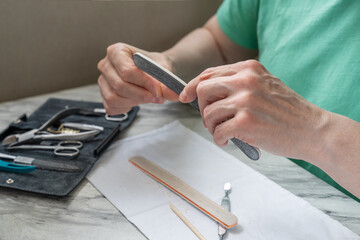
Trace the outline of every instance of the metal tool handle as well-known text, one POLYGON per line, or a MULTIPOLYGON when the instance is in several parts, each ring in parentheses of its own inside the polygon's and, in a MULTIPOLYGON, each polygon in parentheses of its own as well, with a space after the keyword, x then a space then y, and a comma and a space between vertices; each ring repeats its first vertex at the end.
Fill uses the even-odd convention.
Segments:
MULTIPOLYGON (((225 195, 222 200, 221 202, 221 206, 226 209, 230 212, 231 211, 230 202, 229 194, 231 190, 231 184, 229 183, 225 183, 224 185, 225 195)), ((220 240, 224 239, 225 234, 227 233, 227 229, 223 226, 219 224, 218 227, 218 232, 219 238, 220 240)))
POLYGON ((79 113, 79 114, 91 116, 105 115, 105 119, 109 121, 121 122, 127 120, 128 118, 128 113, 126 113, 118 115, 111 116, 106 113, 106 109, 104 108, 92 108, 94 109, 81 108, 81 110, 79 113))
POLYGON ((83 143, 80 141, 61 141, 58 143, 58 147, 62 147, 65 148, 69 147, 71 148, 75 148, 79 149, 83 147, 83 143))
POLYGON ((80 141, 61 141, 57 146, 54 151, 54 154, 60 156, 66 156, 70 157, 77 156, 80 152, 80 150, 79 149, 83 147, 83 143, 80 141))
POLYGON ((25 173, 30 172, 35 170, 37 168, 34 166, 29 166, 31 165, 31 158, 16 156, 0 153, 0 158, 9 159, 14 161, 14 163, 8 162, 7 162, 0 160, 0 170, 2 171, 20 173, 25 173), (17 159, 20 159, 18 158, 23 158, 30 159, 20 163, 21 164, 17 164, 17 159))
POLYGON ((82 132, 75 134, 44 134, 36 135, 31 139, 44 140, 72 140, 76 141, 87 140, 92 138, 99 134, 101 132, 98 130, 89 130, 91 131, 82 132))
POLYGON ((98 130, 100 132, 104 130, 104 127, 96 125, 93 125, 81 123, 65 122, 61 124, 65 127, 81 130, 98 130))
POLYGON ((77 156, 79 153, 80 152, 78 148, 74 147, 58 147, 54 149, 54 154, 58 156, 63 156, 70 157, 77 156))
POLYGON ((0 171, 10 172, 19 173, 26 173, 34 171, 36 168, 35 166, 21 165, 13 163, 11 163, 0 160, 0 171))
POLYGON ((221 206, 228 210, 229 212, 231 211, 230 202, 230 198, 227 196, 226 196, 222 199, 221 204, 221 206))
POLYGON ((49 127, 53 125, 59 121, 61 119, 67 116, 69 116, 73 114, 79 113, 81 110, 81 108, 73 107, 75 108, 66 108, 62 110, 57 113, 41 126, 38 130, 41 131, 45 130, 49 127))
MULTIPOLYGON (((187 84, 181 79, 171 72, 163 67, 144 55, 140 53, 134 53, 133 60, 136 66, 140 69, 156 79, 162 83, 177 94, 180 95, 180 94, 187 84)), ((258 160, 260 157, 260 153, 259 149, 248 144, 236 138, 232 138, 231 141, 248 157, 253 160, 258 160)), ((194 101, 189 104, 199 111, 198 102, 196 98, 194 101)))
POLYGON ((0 153, 0 158, 2 158, 14 160, 16 159, 16 156, 6 154, 0 153))

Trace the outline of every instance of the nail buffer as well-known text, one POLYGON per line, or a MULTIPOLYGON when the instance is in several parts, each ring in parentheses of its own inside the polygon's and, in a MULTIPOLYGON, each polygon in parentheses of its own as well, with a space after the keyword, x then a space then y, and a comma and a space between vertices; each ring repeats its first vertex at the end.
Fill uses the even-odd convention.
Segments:
MULTIPOLYGON (((162 83, 170 89, 179 95, 187 84, 173 73, 166 69, 149 58, 142 54, 137 52, 133 55, 133 60, 136 66, 140 69, 156 79, 162 83)), ((258 160, 260 157, 260 151, 259 149, 248 144, 236 138, 232 138, 231 141, 248 157, 253 160, 258 160)), ((189 104, 199 111, 198 102, 196 98, 194 101, 189 104)))
POLYGON ((139 156, 136 156, 129 159, 130 164, 131 163, 168 188, 186 200, 194 206, 213 219, 222 225, 227 228, 231 228, 237 225, 237 217, 224 208, 219 205, 190 186, 175 176, 160 167, 154 163, 143 157, 139 156))

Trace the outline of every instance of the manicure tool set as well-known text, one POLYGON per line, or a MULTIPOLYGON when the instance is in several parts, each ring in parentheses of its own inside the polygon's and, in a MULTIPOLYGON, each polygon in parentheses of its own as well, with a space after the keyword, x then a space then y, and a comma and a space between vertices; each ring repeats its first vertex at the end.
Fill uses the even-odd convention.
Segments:
POLYGON ((140 107, 135 107, 127 113, 117 116, 108 116, 101 103, 88 102, 60 99, 50 99, 29 116, 24 115, 10 124, 0 135, 0 186, 57 196, 65 196, 78 185, 90 170, 101 154, 119 133, 133 122, 140 107))
MULTIPOLYGON (((96 108, 92 109, 72 107, 73 108, 68 107, 58 112, 42 125, 40 128, 32 129, 23 133, 12 134, 8 136, 1 142, 7 151, 26 150, 52 150, 55 156, 74 157, 80 153, 80 149, 84 146, 82 141, 89 141, 95 137, 105 129, 101 126, 79 123, 65 122, 60 124, 60 125, 56 130, 51 129, 59 123, 61 119, 74 114, 80 114, 89 116, 103 114, 107 121, 122 121, 126 120, 128 115, 126 114, 119 117, 110 117, 103 108, 96 108)), ((14 161, 10 163, 0 160, 0 170, 11 172, 11 170, 18 173, 34 171, 35 167, 40 169, 69 172, 79 171, 82 170, 78 167, 69 163, 57 161, 49 161, 19 156, 14 156, 0 153, 0 158, 14 161)))

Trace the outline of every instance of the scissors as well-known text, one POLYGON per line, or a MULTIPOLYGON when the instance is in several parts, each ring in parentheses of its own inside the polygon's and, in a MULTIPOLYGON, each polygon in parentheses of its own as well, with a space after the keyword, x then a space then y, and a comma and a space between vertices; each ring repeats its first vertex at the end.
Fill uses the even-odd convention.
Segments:
POLYGON ((81 141, 61 141, 56 145, 40 145, 42 144, 36 145, 30 145, 26 144, 22 145, 10 146, 6 148, 7 150, 24 149, 28 149, 47 150, 53 150, 55 156, 62 156, 73 157, 78 155, 80 151, 79 149, 84 145, 81 141))

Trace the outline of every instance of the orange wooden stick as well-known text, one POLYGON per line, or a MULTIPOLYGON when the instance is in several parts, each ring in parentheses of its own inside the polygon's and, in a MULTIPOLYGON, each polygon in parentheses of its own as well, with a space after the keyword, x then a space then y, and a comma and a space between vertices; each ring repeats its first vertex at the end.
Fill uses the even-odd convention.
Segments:
POLYGON ((175 214, 183 221, 185 225, 187 225, 194 234, 201 240, 206 240, 204 236, 194 227, 186 217, 182 215, 178 209, 172 204, 170 202, 170 207, 175 214))

